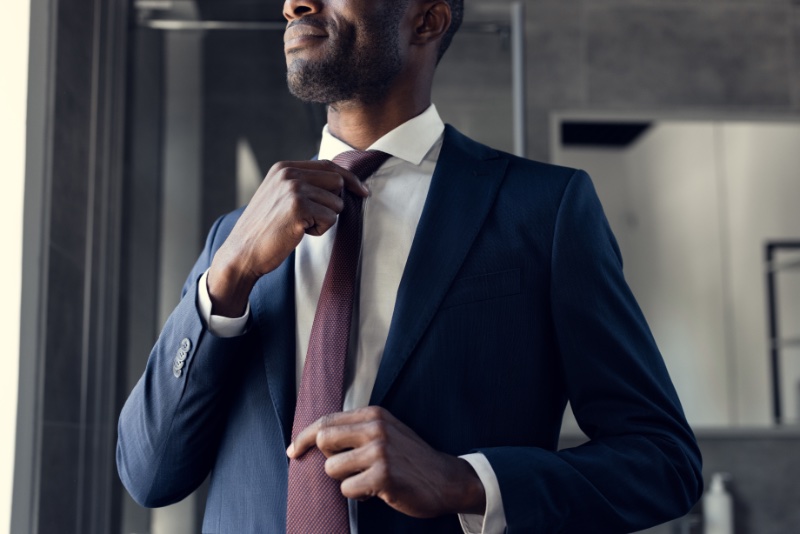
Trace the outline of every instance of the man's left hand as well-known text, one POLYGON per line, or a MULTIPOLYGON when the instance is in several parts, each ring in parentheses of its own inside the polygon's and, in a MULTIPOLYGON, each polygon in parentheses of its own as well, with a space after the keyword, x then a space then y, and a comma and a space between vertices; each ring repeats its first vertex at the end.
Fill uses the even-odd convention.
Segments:
POLYGON ((485 508, 485 493, 480 479, 467 461, 434 450, 410 429, 383 408, 372 406, 361 409, 324 416, 301 432, 287 450, 288 456, 293 459, 301 456, 316 445, 327 458, 325 468, 327 475, 342 482, 341 491, 346 498, 361 500, 377 497, 404 514, 419 518, 429 518, 454 513, 484 514, 485 508))

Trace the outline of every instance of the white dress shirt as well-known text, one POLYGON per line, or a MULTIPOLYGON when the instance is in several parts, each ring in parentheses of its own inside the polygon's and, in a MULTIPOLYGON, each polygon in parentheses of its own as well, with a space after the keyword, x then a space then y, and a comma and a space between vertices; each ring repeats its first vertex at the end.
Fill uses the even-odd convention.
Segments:
MULTIPOLYGON (((444 126, 433 104, 425 112, 392 130, 368 148, 383 151, 391 156, 366 182, 371 192, 364 205, 362 249, 357 314, 357 331, 353 332, 355 341, 348 359, 343 410, 347 411, 367 406, 375 382, 389 330, 399 285, 442 146, 444 126)), ((305 236, 295 252, 296 345, 296 384, 299 389, 314 317, 323 281, 330 257, 336 230, 336 225, 320 237, 305 236)), ((459 519, 466 534, 487 534, 502 533, 506 525, 498 481, 486 457, 480 453, 461 456, 475 469, 485 488, 487 507, 484 515, 460 514, 459 519)), ((210 331, 219 337, 234 337, 243 333, 249 316, 249 306, 242 318, 229 318, 213 315, 204 273, 198 288, 198 308, 210 331)), ((325 125, 318 159, 331 160, 343 152, 354 149, 333 136, 325 125)), ((351 505, 351 525, 355 528, 353 510, 351 505)))

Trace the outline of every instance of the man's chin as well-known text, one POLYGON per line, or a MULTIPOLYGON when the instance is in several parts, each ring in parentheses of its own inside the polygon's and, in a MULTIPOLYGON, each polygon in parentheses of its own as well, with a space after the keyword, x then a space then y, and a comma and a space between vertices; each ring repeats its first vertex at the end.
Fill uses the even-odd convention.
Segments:
POLYGON ((349 87, 341 87, 334 83, 331 83, 330 79, 319 71, 310 66, 293 64, 294 69, 290 67, 287 76, 287 85, 291 94, 304 102, 328 105, 353 98, 353 90, 349 87))
POLYGON ((301 83, 292 83, 291 80, 288 84, 289 91, 292 95, 302 101, 308 103, 330 105, 340 100, 334 96, 325 88, 323 88, 313 85, 301 83))

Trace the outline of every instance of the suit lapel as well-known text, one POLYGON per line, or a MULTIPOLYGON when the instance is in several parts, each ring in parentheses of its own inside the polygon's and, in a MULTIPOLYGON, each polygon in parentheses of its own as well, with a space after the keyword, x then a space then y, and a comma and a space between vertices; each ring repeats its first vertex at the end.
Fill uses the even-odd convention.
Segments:
POLYGON ((250 300, 253 318, 262 340, 261 344, 270 397, 275 408, 285 443, 289 444, 296 400, 295 385, 295 337, 294 252, 276 270, 264 276, 259 280, 251 294, 250 300))
POLYGON ((396 303, 383 356, 369 404, 380 404, 427 328, 466 257, 493 204, 508 163, 507 159, 499 157, 498 153, 465 137, 447 125, 442 149, 398 291, 396 303))

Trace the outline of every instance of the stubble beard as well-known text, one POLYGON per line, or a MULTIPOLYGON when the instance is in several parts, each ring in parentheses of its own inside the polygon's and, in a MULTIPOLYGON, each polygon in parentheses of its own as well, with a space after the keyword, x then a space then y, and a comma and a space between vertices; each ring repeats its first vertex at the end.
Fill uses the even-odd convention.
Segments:
POLYGON ((398 20, 385 20, 381 21, 366 21, 358 28, 352 26, 342 29, 327 27, 329 38, 325 45, 329 52, 319 61, 296 59, 289 63, 287 78, 289 90, 296 97, 306 102, 326 104, 335 107, 350 102, 356 102, 369 104, 377 102, 384 98, 403 66, 398 45, 398 20), (357 33, 367 36, 366 42, 358 43, 357 33))

